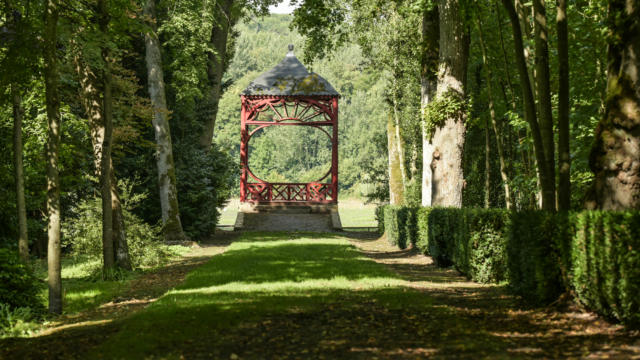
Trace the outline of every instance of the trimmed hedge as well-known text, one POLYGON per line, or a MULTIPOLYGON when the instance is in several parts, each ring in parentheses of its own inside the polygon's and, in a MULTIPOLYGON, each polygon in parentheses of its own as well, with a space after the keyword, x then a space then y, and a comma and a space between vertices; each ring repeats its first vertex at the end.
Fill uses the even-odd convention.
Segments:
POLYGON ((549 303, 568 290, 573 290, 578 300, 594 311, 633 326, 640 326, 640 211, 619 212, 589 211, 567 214, 554 214, 542 211, 513 212, 495 209, 419 208, 394 206, 384 206, 379 209, 379 229, 385 231, 390 242, 404 249, 410 243, 426 254, 431 255, 438 266, 454 266, 462 273, 475 281, 487 283, 507 281, 509 289, 531 304, 540 305, 549 303))
POLYGON ((633 326, 640 327, 640 212, 620 212, 587 211, 571 215, 570 220, 573 235, 568 247, 570 253, 562 257, 570 263, 565 263, 568 273, 569 282, 579 300, 588 307, 610 318, 614 318, 633 326))
POLYGON ((540 211, 512 212, 507 247, 508 277, 509 287, 515 294, 519 295, 529 303, 537 305, 547 304, 557 299, 560 294, 564 291, 561 277, 559 255, 555 242, 562 241, 556 220, 556 214, 540 211))

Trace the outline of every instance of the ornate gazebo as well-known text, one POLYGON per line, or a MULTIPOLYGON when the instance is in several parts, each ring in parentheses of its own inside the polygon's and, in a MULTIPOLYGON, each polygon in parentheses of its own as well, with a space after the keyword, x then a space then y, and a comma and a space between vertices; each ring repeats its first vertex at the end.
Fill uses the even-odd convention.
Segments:
POLYGON ((280 63, 254 80, 241 94, 241 145, 240 150, 242 167, 240 188, 241 202, 256 204, 310 205, 319 204, 338 204, 338 93, 328 82, 317 74, 309 72, 293 53, 293 45, 289 45, 289 52, 280 63), (332 149, 331 169, 321 178, 309 183, 271 183, 256 176, 249 167, 249 141, 257 132, 271 126, 311 126, 320 130, 330 138, 332 149))

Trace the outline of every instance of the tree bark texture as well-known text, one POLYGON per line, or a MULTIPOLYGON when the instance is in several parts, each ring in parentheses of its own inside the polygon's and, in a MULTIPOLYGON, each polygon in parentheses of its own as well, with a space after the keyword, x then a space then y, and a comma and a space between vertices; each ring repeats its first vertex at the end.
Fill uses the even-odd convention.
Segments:
POLYGON ((569 54, 568 37, 568 23, 566 10, 567 6, 567 0, 557 0, 557 14, 556 19, 558 42, 558 73, 559 79, 558 102, 558 150, 559 160, 558 167, 559 179, 557 195, 558 209, 562 211, 566 211, 570 210, 571 204, 571 191, 570 170, 571 166, 570 151, 570 122, 569 118, 570 104, 569 54))
POLYGON ((490 206, 490 201, 491 195, 490 197, 491 187, 491 178, 490 173, 491 171, 490 160, 491 153, 490 138, 489 121, 490 120, 486 119, 485 124, 485 190, 484 207, 488 209, 490 206))
POLYGON ((61 249, 60 243, 61 235, 60 181, 59 176, 59 165, 58 158, 61 134, 60 102, 58 90, 57 46, 57 29, 59 5, 57 0, 47 0, 45 10, 45 23, 43 40, 44 44, 43 51, 46 107, 48 123, 46 152, 47 164, 47 185, 48 243, 48 275, 49 313, 60 314, 62 310, 61 263, 60 261, 61 249))
MULTIPOLYGON (((443 124, 435 129, 432 140, 434 146, 433 177, 433 204, 441 206, 461 207, 464 184, 463 169, 463 152, 465 137, 465 123, 466 117, 464 109, 460 109, 457 113, 447 118, 443 124)), ((439 60, 437 90, 437 96, 445 97, 452 93, 456 93, 464 99, 466 71, 468 56, 468 43, 463 23, 459 0, 439 0, 438 4, 439 18, 439 60)))
MULTIPOLYGON (((439 23, 437 6, 433 6, 433 9, 424 12, 422 22, 422 48, 421 71, 421 108, 423 115, 429 103, 435 98, 437 86, 438 56, 439 54, 439 23)), ((434 147, 427 131, 426 123, 423 119, 422 124, 422 147, 423 151, 422 162, 422 171, 421 202, 422 206, 432 206, 432 192, 433 174, 432 167, 434 147)))
POLYGON ((212 28, 210 41, 213 51, 208 53, 208 62, 207 71, 209 87, 209 93, 205 105, 206 110, 205 115, 206 122, 200 140, 201 146, 208 150, 211 147, 219 105, 220 99, 222 95, 222 79, 230 61, 227 54, 228 41, 230 33, 237 20, 233 17, 232 10, 234 0, 223 0, 217 2, 216 10, 214 16, 214 23, 212 28))
MULTIPOLYGON (((524 111, 525 119, 529 125, 534 146, 534 150, 537 167, 538 180, 542 189, 551 183, 555 184, 555 180, 548 172, 548 167, 544 166, 546 159, 540 127, 538 122, 533 90, 532 84, 529 77, 527 62, 525 56, 521 26, 514 4, 511 0, 501 0, 509 16, 512 27, 514 41, 515 57, 521 84, 524 111)), ((541 207, 546 210, 555 210, 555 197, 543 196, 541 207)), ((553 193, 553 191, 547 191, 546 194, 553 193)))
POLYGON ((505 204, 507 209, 512 209, 512 204, 511 195, 507 170, 501 131, 497 120, 495 108, 493 89, 493 75, 488 61, 486 45, 484 41, 483 30, 481 21, 478 20, 479 39, 482 53, 483 63, 486 69, 487 75, 487 89, 489 108, 492 127, 496 138, 496 144, 499 160, 501 177, 505 194, 505 204))
MULTIPOLYGON (((95 171, 98 178, 101 178, 101 164, 103 151, 102 148, 105 133, 101 97, 98 84, 98 78, 92 70, 82 59, 78 49, 74 58, 74 63, 79 80, 80 86, 80 97, 88 119, 93 151, 95 171)), ((112 227, 113 243, 115 259, 115 265, 120 268, 128 270, 132 269, 127 240, 126 235, 126 229, 122 206, 117 185, 117 179, 114 172, 113 159, 110 159, 110 181, 112 212, 112 227)))
POLYGON ((12 84, 11 89, 12 94, 13 116, 13 144, 14 166, 14 171, 16 190, 16 202, 19 230, 18 245, 19 255, 23 260, 27 260, 29 256, 28 229, 27 226, 26 207, 24 180, 23 154, 22 127, 22 123, 24 115, 24 109, 22 103, 22 97, 16 84, 12 84))
POLYGON ((149 92, 153 110, 153 124, 156 141, 156 156, 159 181, 159 189, 164 236, 166 241, 180 241, 188 239, 184 233, 180 218, 175 171, 172 149, 172 145, 169 121, 169 112, 167 108, 164 79, 161 56, 161 49, 156 29, 155 0, 146 0, 144 11, 145 17, 149 20, 150 31, 145 34, 146 60, 149 92))
POLYGON ((640 0, 609 0, 608 23, 610 31, 608 51, 607 91, 604 116, 600 121, 596 129, 594 146, 590 158, 590 166, 596 177, 592 190, 595 202, 592 207, 608 210, 640 209, 640 0))
MULTIPOLYGON (((102 207, 102 231, 103 253, 103 273, 106 274, 115 267, 115 259, 113 241, 113 220, 111 186, 111 152, 113 127, 112 110, 112 91, 110 65, 110 57, 107 44, 103 44, 101 49, 102 61, 102 88, 103 92, 102 105, 102 115, 104 126, 104 135, 102 143, 102 154, 100 162, 100 176, 102 207)), ((109 17, 107 0, 98 0, 98 7, 99 27, 104 39, 108 38, 108 33, 109 17)))
POLYGON ((388 167, 389 171, 389 185, 390 205, 400 205, 404 203, 404 190, 400 164, 400 155, 398 152, 397 139, 396 135, 395 122, 392 115, 390 114, 388 119, 387 128, 388 159, 389 163, 388 167))
POLYGON ((543 201, 543 208, 550 210, 555 210, 556 195, 555 176, 555 148, 551 99, 550 75, 549 64, 548 37, 548 32, 545 0, 533 0, 534 17, 535 47, 535 64, 536 74, 535 78, 537 86, 537 99, 539 124, 544 152, 544 163, 539 162, 539 165, 546 167, 546 177, 541 180, 543 201))

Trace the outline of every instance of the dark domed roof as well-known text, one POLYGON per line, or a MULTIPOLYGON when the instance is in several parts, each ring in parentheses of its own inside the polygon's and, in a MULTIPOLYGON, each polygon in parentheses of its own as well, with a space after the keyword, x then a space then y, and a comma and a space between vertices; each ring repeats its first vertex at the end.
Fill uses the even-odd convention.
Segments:
POLYGON ((262 95, 273 96, 339 96, 338 92, 323 78, 317 74, 313 73, 309 73, 302 63, 297 59, 293 52, 293 45, 289 45, 289 51, 285 58, 276 66, 270 70, 262 74, 250 83, 248 87, 241 93, 244 95, 253 95, 258 96, 262 95))

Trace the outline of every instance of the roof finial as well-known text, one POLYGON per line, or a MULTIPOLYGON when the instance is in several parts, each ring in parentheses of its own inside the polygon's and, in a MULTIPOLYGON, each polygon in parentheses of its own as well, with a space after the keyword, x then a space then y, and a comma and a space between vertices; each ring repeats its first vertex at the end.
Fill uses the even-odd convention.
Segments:
POLYGON ((294 52, 294 45, 289 43, 288 48, 289 51, 287 55, 293 56, 294 55, 293 50, 294 52))

